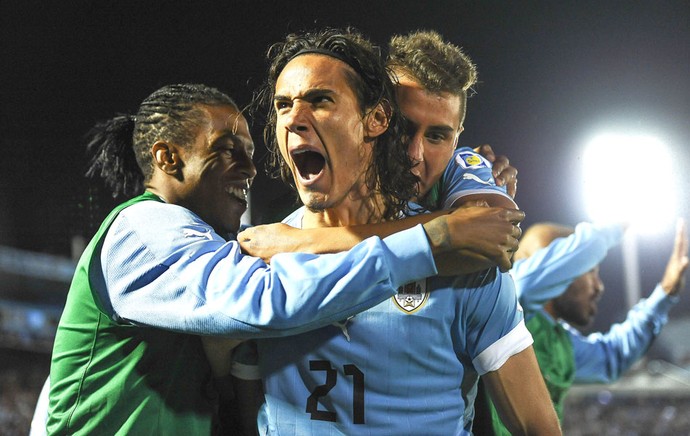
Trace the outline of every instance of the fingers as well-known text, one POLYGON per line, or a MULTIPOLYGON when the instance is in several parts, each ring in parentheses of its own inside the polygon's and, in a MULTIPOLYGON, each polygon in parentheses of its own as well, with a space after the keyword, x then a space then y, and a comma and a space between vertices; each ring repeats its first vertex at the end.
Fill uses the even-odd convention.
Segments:
POLYGON ((525 219, 525 215, 524 211, 516 209, 504 209, 505 218, 514 225, 517 226, 525 219))
POLYGON ((683 256, 687 257, 688 251, 688 242, 687 229, 685 221, 681 218, 678 218, 676 226, 676 233, 674 245, 674 254, 677 258, 681 259, 683 256))
POLYGON ((493 166, 492 171, 495 181, 498 186, 505 186, 508 194, 513 198, 515 197, 517 189, 517 177, 518 171, 515 167, 511 166, 509 161, 506 156, 501 155, 496 157, 493 166))
POLYGON ((496 158, 491 146, 487 144, 485 144, 475 148, 474 151, 479 154, 487 160, 493 164, 496 158))
POLYGON ((511 269, 512 265, 512 256, 510 257, 506 257, 502 258, 502 260, 498 265, 499 270, 502 272, 507 272, 511 269))
POLYGON ((687 229, 684 220, 680 219, 677 222, 674 246, 663 277, 661 283, 662 288, 670 295, 676 295, 685 285, 685 279, 684 275, 689 264, 688 253, 688 242, 687 229))

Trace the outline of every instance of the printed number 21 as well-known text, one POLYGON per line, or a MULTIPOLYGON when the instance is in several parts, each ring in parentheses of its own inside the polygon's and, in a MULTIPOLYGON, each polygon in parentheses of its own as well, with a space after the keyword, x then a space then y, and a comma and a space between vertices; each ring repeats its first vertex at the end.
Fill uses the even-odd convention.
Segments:
MULTIPOLYGON (((328 360, 313 360, 309 362, 311 371, 326 371, 326 379, 325 383, 314 388, 307 400, 306 408, 306 412, 311 414, 311 420, 316 420, 336 422, 336 412, 318 410, 318 401, 320 397, 326 396, 329 392, 337 383, 337 372, 328 360)), ((345 376, 353 376, 353 424, 364 424, 364 373, 352 364, 347 364, 343 366, 345 376)))

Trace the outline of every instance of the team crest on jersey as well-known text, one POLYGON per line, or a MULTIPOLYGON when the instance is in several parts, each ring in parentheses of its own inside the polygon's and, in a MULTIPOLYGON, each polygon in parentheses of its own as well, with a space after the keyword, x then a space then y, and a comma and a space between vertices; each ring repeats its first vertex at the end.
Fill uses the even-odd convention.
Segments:
POLYGON ((485 167, 489 167, 488 162, 484 158, 479 155, 469 151, 462 151, 457 154, 455 158, 456 162, 460 166, 465 169, 473 169, 485 167))
POLYGON ((428 299, 429 293, 427 290, 427 279, 409 283, 398 288, 398 293, 392 298, 398 308, 408 314, 414 313, 424 306, 428 299))

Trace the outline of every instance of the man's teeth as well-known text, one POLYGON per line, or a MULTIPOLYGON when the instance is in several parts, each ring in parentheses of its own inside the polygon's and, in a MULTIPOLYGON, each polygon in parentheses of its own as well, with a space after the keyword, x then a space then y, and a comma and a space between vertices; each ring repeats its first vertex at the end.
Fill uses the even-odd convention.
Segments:
POLYGON ((248 191, 246 188, 242 188, 230 186, 226 190, 229 194, 241 200, 246 201, 247 199, 247 195, 248 191))

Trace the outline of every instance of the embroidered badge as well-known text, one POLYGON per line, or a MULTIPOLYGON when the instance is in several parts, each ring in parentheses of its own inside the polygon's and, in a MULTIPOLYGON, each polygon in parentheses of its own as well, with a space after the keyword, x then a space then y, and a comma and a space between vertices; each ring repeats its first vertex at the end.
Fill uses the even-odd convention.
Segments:
POLYGON ((472 169, 484 167, 489 167, 488 161, 487 161, 482 157, 472 152, 467 151, 463 151, 458 153, 455 158, 456 163, 465 169, 472 168, 472 169))
POLYGON ((398 289, 398 293, 393 298, 393 300, 399 309, 408 314, 412 314, 422 308, 428 300, 429 293, 427 289, 426 279, 406 284, 398 289))

